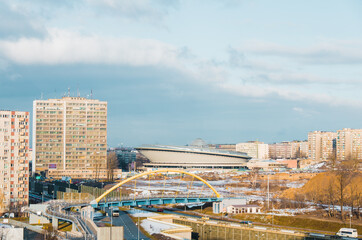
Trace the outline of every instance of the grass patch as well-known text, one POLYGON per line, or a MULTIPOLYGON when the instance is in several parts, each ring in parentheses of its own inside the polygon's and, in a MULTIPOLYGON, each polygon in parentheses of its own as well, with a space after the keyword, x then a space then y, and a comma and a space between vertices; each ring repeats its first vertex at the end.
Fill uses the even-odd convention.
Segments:
POLYGON ((59 231, 72 231, 72 224, 69 222, 63 221, 59 221, 58 228, 59 231))
MULTIPOLYGON (((274 225, 278 225, 288 227, 292 227, 306 229, 306 230, 310 229, 323 232, 338 232, 339 229, 345 227, 349 227, 349 223, 345 222, 345 223, 341 222, 327 221, 300 216, 274 216, 274 220, 271 215, 257 214, 239 214, 232 217, 241 220, 246 220, 268 224, 274 223, 274 225)), ((360 225, 352 224, 352 228, 356 228, 358 232, 362 232, 362 226, 360 225)))
POLYGON ((29 218, 27 217, 17 217, 12 219, 14 219, 14 220, 27 223, 29 222, 29 218))

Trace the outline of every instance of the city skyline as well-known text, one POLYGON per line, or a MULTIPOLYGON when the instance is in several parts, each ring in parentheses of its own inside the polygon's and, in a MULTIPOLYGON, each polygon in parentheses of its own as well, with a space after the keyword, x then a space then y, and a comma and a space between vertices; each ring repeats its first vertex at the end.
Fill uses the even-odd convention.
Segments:
POLYGON ((210 143, 235 143, 253 140, 260 140, 267 143, 307 139, 308 133, 315 130, 334 131, 345 128, 360 129, 362 99, 358 90, 362 84, 361 22, 361 3, 357 1, 319 1, 300 1, 291 3, 287 1, 214 1, 208 2, 172 1, 165 3, 161 1, 65 1, 61 2, 7 0, 0 2, 0 16, 6 24, 0 24, 0 108, 32 112, 32 102, 37 99, 60 98, 71 88, 72 96, 77 96, 78 88, 82 98, 90 94, 92 89, 94 98, 108 102, 108 146, 138 146, 145 143, 156 144, 184 145, 199 137, 210 143))

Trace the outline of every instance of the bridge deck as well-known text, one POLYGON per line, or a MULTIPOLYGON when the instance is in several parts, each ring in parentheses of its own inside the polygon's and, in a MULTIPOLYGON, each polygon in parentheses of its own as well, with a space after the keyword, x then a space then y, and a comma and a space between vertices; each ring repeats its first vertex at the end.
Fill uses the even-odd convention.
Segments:
POLYGON ((108 201, 102 201, 97 204, 94 200, 91 204, 94 207, 100 207, 123 206, 128 206, 149 205, 158 205, 169 204, 186 203, 190 203, 213 202, 217 202, 222 201, 222 198, 212 197, 198 197, 200 196, 194 197, 185 197, 179 196, 181 197, 162 197, 138 198, 116 199, 108 199, 108 201))

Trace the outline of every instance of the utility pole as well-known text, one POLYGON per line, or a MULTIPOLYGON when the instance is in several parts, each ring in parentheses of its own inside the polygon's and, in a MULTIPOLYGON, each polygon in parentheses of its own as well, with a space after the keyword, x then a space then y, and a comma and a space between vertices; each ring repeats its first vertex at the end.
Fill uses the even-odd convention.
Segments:
POLYGON ((269 211, 269 200, 270 202, 269 193, 269 176, 270 176, 268 173, 268 179, 267 177, 268 181, 267 193, 268 194, 267 197, 268 204, 267 202, 268 209, 269 211))

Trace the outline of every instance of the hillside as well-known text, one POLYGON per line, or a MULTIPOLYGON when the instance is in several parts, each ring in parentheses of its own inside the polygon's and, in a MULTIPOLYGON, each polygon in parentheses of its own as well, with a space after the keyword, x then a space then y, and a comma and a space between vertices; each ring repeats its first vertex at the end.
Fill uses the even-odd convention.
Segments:
MULTIPOLYGON (((320 202, 328 204, 338 204, 340 197, 340 188, 339 177, 336 172, 324 172, 320 173, 309 180, 303 187, 299 188, 291 188, 286 190, 282 193, 280 197, 289 199, 294 200, 307 200, 315 202, 320 202)), ((354 172, 345 177, 346 185, 343 196, 349 206, 353 202, 353 206, 361 206, 362 190, 362 172, 354 172)))

